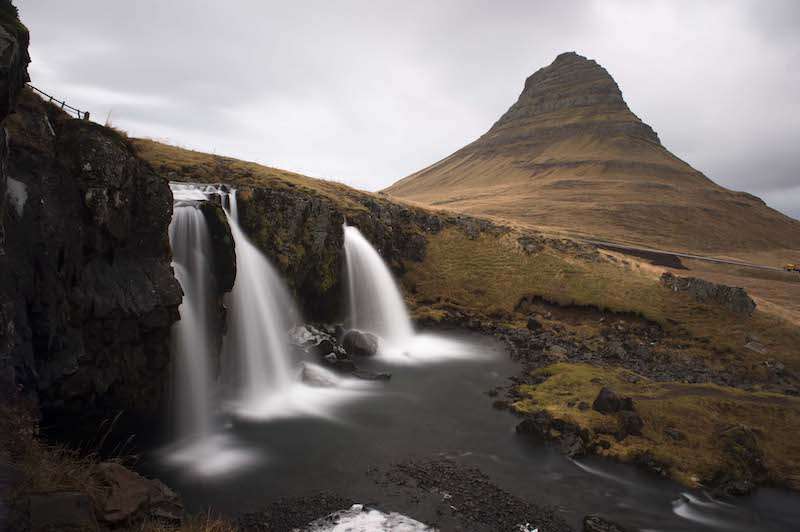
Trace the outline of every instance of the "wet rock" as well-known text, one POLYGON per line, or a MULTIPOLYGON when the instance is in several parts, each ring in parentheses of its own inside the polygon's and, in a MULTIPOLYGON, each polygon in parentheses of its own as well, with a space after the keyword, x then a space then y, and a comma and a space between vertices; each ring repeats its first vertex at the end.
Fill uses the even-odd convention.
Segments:
POLYGON ((61 491, 63 492, 36 493, 29 497, 30 532, 50 532, 54 531, 77 532, 91 532, 98 531, 99 527, 94 513, 91 500, 85 493, 79 492, 61 491))
POLYGON ((207 223, 212 250, 213 260, 213 271, 218 291, 224 293, 232 290, 236 275, 236 261, 235 248, 231 231, 221 205, 210 201, 201 203, 200 207, 207 223))
POLYGON ((355 362, 351 359, 343 359, 338 357, 333 352, 322 359, 325 365, 339 372, 346 373, 354 373, 357 369, 355 362))
POLYGON ((379 345, 378 337, 372 333, 360 331, 353 329, 346 332, 342 339, 342 346, 349 355, 354 356, 362 356, 364 357, 373 356, 377 353, 379 345))
POLYGON ((518 423, 515 429, 516 433, 526 437, 536 442, 543 442, 550 439, 550 431, 552 420, 550 416, 544 412, 538 412, 518 423))
POLYGON ((106 487, 98 502, 100 520, 112 526, 117 526, 152 519, 174 523, 180 523, 183 515, 183 506, 178 496, 158 480, 145 478, 117 463, 111 462, 103 462, 96 467, 103 483, 106 487))
POLYGON ((308 324, 295 327, 289 331, 289 337, 291 342, 295 345, 302 348, 305 352, 318 357, 323 358, 330 354, 334 354, 338 358, 347 359, 347 354, 342 346, 336 340, 335 336, 326 331, 308 324))
POLYGON ((589 514, 584 517, 583 522, 583 532, 628 532, 628 529, 625 528, 596 514, 589 514))

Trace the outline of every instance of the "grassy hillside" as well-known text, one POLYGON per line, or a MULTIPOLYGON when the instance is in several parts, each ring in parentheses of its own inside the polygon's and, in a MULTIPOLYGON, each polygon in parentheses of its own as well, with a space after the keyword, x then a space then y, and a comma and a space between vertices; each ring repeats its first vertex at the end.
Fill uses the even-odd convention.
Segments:
POLYGON ((763 201, 749 194, 720 187, 667 150, 650 127, 642 123, 628 108, 616 83, 600 65, 575 54, 562 54, 551 64, 529 77, 517 103, 482 137, 440 161, 401 180, 385 190, 389 195, 429 206, 502 219, 534 229, 680 251, 737 253, 779 249, 776 261, 788 261, 800 245, 800 223, 766 206, 763 201))

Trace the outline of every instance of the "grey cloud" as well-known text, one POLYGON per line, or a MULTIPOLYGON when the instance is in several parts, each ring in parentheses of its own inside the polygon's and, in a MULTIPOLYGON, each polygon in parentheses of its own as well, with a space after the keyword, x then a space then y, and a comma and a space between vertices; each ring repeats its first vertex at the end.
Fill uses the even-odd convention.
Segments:
POLYGON ((534 1, 344 2, 177 1, 23 0, 20 4, 22 18, 32 31, 33 81, 91 111, 101 121, 111 109, 113 123, 137 135, 163 138, 181 145, 241 157, 375 190, 435 161, 482 134, 516 100, 525 78, 564 50, 575 50, 599 61, 617 78, 632 109, 659 132, 665 145, 722 185, 763 195, 776 207, 798 214, 779 192, 796 187, 800 176, 800 102, 798 97, 800 48, 798 3, 741 1, 689 2, 606 0, 555 2, 534 1))

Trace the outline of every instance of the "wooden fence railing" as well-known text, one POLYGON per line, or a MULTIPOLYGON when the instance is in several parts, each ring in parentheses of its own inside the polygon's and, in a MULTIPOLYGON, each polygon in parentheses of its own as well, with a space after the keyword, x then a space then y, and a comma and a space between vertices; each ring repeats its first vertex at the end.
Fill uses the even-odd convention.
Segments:
POLYGON ((51 103, 60 107, 71 114, 75 114, 78 119, 89 120, 89 112, 83 112, 77 108, 70 105, 41 90, 29 83, 27 85, 34 91, 41 95, 51 103))

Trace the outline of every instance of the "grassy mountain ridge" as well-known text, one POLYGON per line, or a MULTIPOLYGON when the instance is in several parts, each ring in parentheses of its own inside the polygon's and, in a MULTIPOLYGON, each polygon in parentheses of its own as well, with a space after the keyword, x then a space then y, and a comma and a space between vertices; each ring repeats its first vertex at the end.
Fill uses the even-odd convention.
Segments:
POLYGON ((800 250, 800 223, 766 206, 763 201, 747 193, 732 191, 718 185, 667 150, 660 142, 657 134, 629 109, 615 80, 598 64, 574 53, 566 53, 528 78, 518 100, 483 136, 444 159, 401 180, 384 190, 393 197, 476 215, 486 215, 542 230, 683 251, 720 252, 778 249, 800 250))

